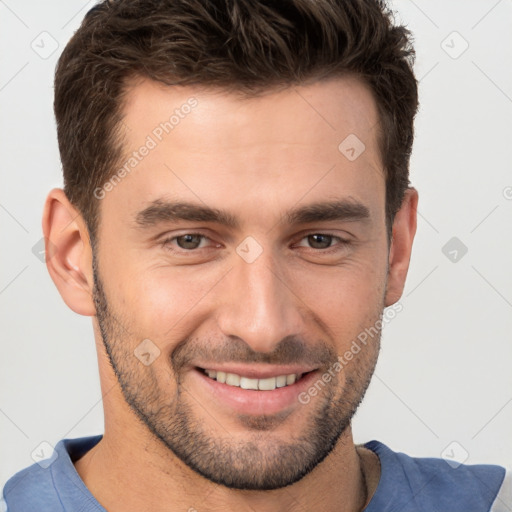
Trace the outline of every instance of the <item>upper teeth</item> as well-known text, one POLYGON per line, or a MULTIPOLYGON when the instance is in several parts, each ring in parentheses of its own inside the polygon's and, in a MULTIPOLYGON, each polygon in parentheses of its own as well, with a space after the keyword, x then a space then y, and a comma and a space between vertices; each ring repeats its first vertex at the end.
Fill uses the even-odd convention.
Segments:
POLYGON ((283 387, 290 385, 299 380, 302 374, 295 374, 283 375, 261 379, 245 377, 232 373, 227 373, 222 371, 210 370, 205 370, 206 374, 211 378, 231 386, 240 387, 243 389, 262 390, 273 390, 277 387, 283 387))

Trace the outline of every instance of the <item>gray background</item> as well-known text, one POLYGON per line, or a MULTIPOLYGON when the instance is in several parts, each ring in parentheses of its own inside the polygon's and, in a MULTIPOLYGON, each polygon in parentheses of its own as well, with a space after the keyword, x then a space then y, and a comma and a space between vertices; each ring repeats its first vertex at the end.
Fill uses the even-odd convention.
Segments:
MULTIPOLYGON (((353 423, 356 442, 378 439, 396 450, 419 456, 444 456, 449 461, 464 460, 468 463, 491 462, 512 466, 512 342, 512 228, 512 0, 490 1, 403 0, 393 2, 399 18, 415 33, 421 103, 410 179, 420 193, 418 232, 402 304, 404 309, 385 327, 381 357, 370 390, 353 423)), ((1 270, 0 281, 1 341, 0 372, 0 487, 16 471, 34 462, 30 455, 65 437, 79 437, 103 432, 102 405, 90 318, 77 316, 64 305, 36 251, 41 237, 41 213, 47 190, 62 184, 52 108, 52 76, 58 55, 92 3, 79 0, 24 1, 0 0, 0 174, 1 270)))

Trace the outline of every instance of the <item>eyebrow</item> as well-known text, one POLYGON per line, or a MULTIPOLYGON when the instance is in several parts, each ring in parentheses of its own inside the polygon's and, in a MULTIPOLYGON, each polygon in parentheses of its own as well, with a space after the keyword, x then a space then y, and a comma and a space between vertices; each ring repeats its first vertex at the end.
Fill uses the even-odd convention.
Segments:
POLYGON ((366 221, 370 220, 370 212, 368 207, 358 201, 345 199, 336 201, 316 203, 293 209, 289 211, 285 214, 286 221, 290 224, 304 224, 325 221, 366 221))
MULTIPOLYGON (((135 225, 140 228, 149 228, 164 222, 188 221, 197 222, 210 222, 220 224, 233 229, 239 228, 240 224, 235 216, 225 211, 209 207, 198 203, 182 202, 174 202, 158 199, 153 201, 145 208, 135 215, 135 225)), ((355 200, 344 199, 335 201, 320 202, 294 208, 284 213, 283 220, 289 224, 303 224, 327 221, 370 221, 370 212, 367 206, 355 200)))
POLYGON ((240 225, 237 220, 233 215, 221 210, 208 207, 200 204, 184 202, 171 202, 160 199, 151 202, 150 205, 138 213, 135 218, 136 225, 141 228, 151 227, 160 223, 165 222, 180 221, 178 220, 201 222, 212 222, 224 225, 231 228, 236 228, 240 225))

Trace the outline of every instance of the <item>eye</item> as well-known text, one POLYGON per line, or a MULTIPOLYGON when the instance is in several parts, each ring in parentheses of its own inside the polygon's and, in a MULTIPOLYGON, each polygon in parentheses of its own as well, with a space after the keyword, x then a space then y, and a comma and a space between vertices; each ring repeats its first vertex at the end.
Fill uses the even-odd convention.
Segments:
POLYGON ((188 251, 205 247, 209 239, 205 236, 201 234, 195 233, 188 233, 176 236, 165 239, 161 245, 165 247, 172 246, 169 248, 173 249, 176 245, 178 249, 182 249, 188 251))
POLYGON ((176 241, 178 246, 183 249, 195 249, 199 247, 203 238, 203 236, 195 234, 187 234, 176 237, 176 241))
POLYGON ((324 249, 330 247, 333 241, 333 237, 329 235, 321 234, 313 234, 306 237, 308 242, 312 248, 319 249, 324 249))
POLYGON ((338 245, 347 245, 349 242, 338 237, 333 235, 321 233, 314 233, 306 236, 299 242, 298 246, 304 246, 319 250, 331 248, 337 241, 338 245))

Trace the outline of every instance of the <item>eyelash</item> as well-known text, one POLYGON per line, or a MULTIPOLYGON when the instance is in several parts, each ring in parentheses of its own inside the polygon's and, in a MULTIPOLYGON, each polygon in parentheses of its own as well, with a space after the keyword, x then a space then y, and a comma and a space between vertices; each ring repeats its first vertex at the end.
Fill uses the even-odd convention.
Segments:
MULTIPOLYGON (((306 249, 310 249, 318 253, 329 254, 338 250, 341 248, 349 246, 351 242, 338 236, 329 233, 321 232, 311 232, 302 236, 299 241, 299 243, 310 236, 317 235, 331 237, 333 242, 335 241, 339 242, 324 249, 316 249, 312 247, 306 247, 306 249)), ((201 249, 209 249, 207 248, 185 249, 181 248, 175 249, 170 247, 171 244, 179 238, 189 235, 201 237, 202 239, 211 240, 211 239, 202 233, 192 232, 187 232, 182 234, 173 236, 165 239, 161 242, 161 246, 166 249, 177 253, 184 254, 189 253, 191 254, 200 250, 201 249)))
MULTIPOLYGON (((210 240, 210 238, 205 235, 201 233, 193 232, 187 232, 182 234, 173 236, 165 239, 161 243, 162 247, 167 248, 171 245, 173 241, 177 240, 179 238, 184 237, 188 235, 201 237, 203 239, 210 240)), ((176 252, 180 252, 191 253, 197 251, 202 248, 196 249, 188 249, 179 248, 177 249, 170 249, 176 252)))
POLYGON ((311 236, 318 235, 329 237, 331 238, 331 240, 335 244, 323 249, 319 249, 311 247, 304 247, 306 248, 322 254, 326 254, 327 255, 340 250, 340 249, 348 247, 351 243, 351 241, 340 237, 333 234, 321 232, 311 232, 304 235, 299 241, 299 243, 311 236))

